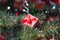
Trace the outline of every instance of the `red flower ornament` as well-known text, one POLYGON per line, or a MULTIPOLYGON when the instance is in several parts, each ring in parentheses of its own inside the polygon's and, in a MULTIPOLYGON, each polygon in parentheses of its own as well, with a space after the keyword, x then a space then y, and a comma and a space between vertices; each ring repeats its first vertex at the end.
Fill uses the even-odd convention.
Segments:
POLYGON ((32 27, 37 23, 38 19, 38 18, 29 14, 25 17, 26 18, 22 20, 22 24, 24 25, 28 25, 28 26, 32 27))

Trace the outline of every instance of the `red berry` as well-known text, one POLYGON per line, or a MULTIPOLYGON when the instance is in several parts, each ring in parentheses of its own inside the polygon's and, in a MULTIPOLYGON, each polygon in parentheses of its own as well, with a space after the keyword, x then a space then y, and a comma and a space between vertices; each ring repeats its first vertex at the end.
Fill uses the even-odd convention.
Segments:
POLYGON ((20 15, 19 14, 19 12, 16 12, 16 16, 20 15))
POLYGON ((1 36, 0 39, 0 40, 4 40, 1 36))

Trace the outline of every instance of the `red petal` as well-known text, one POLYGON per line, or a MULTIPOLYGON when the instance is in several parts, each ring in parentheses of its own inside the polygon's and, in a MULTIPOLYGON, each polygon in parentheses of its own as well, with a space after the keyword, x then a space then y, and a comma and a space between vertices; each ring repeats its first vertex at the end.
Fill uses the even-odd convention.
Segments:
POLYGON ((27 22, 27 20, 22 20, 22 24, 23 23, 27 22))
POLYGON ((34 21, 36 21, 36 18, 31 19, 34 21))
POLYGON ((28 22, 28 24, 32 24, 32 20, 28 20, 27 24, 28 22))

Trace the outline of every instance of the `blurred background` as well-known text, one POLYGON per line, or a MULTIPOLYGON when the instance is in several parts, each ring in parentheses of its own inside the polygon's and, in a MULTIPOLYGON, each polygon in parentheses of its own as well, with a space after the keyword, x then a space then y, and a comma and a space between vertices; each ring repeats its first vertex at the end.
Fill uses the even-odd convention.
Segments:
MULTIPOLYGON (((60 0, 0 0, 0 40, 60 40, 60 0), (22 20, 26 18, 25 17, 29 14, 30 14, 34 17, 38 18, 37 22, 35 23, 31 23, 33 24, 33 28, 31 28, 28 24, 24 25, 22 25, 22 20)), ((29 23, 34 22, 31 20, 29 20, 29 17, 27 18, 29 23)), ((27 21, 25 20, 24 20, 23 23, 27 21)))

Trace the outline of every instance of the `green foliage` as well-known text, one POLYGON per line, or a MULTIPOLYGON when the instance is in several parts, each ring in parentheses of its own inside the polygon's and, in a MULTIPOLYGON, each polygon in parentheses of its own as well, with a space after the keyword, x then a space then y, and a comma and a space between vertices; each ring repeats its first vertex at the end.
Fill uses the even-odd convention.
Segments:
MULTIPOLYGON (((21 13, 19 16, 15 16, 15 15, 10 15, 10 13, 7 13, 7 11, 0 11, 0 25, 2 27, 2 29, 0 29, 4 33, 8 32, 10 34, 10 37, 16 37, 17 40, 19 39, 19 40, 37 40, 37 36, 38 34, 44 34, 45 35, 45 37, 51 36, 49 36, 54 34, 54 35, 57 34, 58 35, 58 31, 60 30, 58 29, 58 25, 59 23, 58 22, 51 22, 51 23, 49 23, 49 24, 46 22, 45 26, 43 28, 42 30, 39 30, 38 28, 30 28, 28 26, 22 26, 21 21, 22 19, 24 19, 25 16, 26 16, 25 14, 22 15, 21 13), (57 29, 59 30, 57 31, 57 29), (3 14, 4 13, 4 14, 3 14)), ((41 13, 41 15, 39 15, 40 13, 38 12, 38 14, 36 15, 36 14, 34 14, 36 17, 40 18, 41 17, 43 19, 44 17, 41 17, 41 15, 45 15, 41 13)), ((39 26, 39 28, 42 26, 39 26)), ((11 39, 11 38, 10 38, 11 39)))
POLYGON ((22 35, 21 36, 21 40, 36 40, 37 38, 37 34, 39 34, 39 30, 35 28, 29 28, 28 26, 24 26, 21 33, 22 35))

